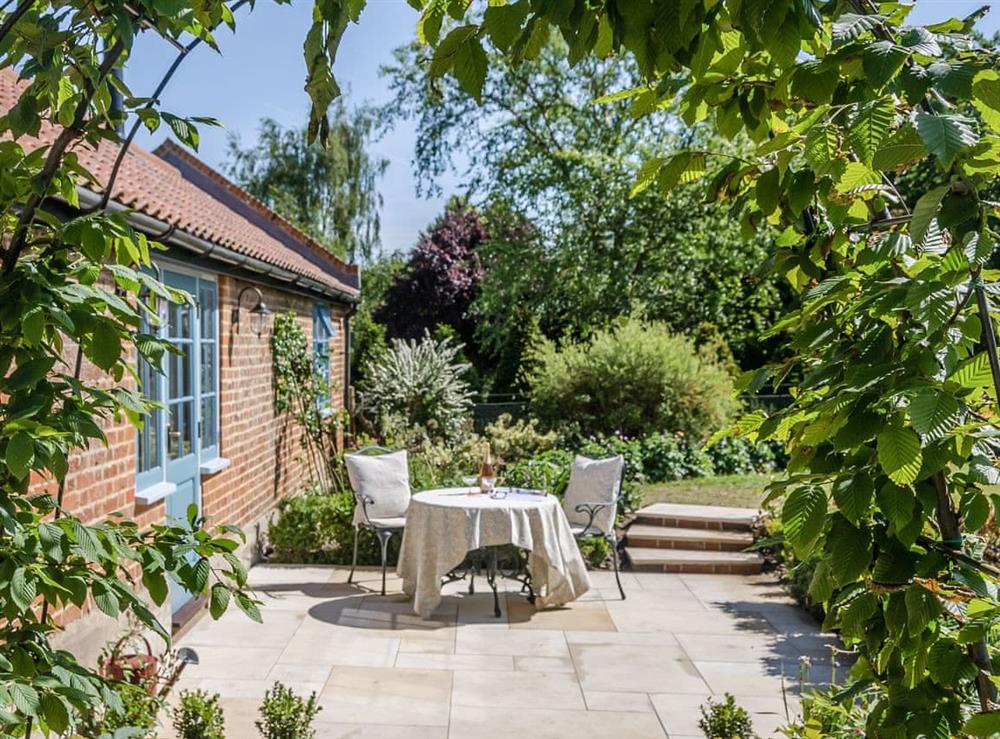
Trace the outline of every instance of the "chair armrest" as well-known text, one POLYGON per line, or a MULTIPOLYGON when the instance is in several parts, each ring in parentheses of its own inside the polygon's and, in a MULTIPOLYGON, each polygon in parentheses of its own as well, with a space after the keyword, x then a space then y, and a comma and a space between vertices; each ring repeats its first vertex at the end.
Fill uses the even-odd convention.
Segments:
MULTIPOLYGON (((591 535, 590 532, 597 514, 610 506, 615 502, 610 503, 582 503, 575 506, 574 510, 578 513, 586 513, 589 517, 587 524, 579 535, 582 536, 591 535)), ((599 535, 604 532, 595 531, 595 535, 599 535)))
POLYGON ((357 504, 361 506, 364 519, 368 526, 373 526, 370 518, 368 514, 368 505, 374 505, 375 501, 371 496, 356 492, 354 494, 357 504))

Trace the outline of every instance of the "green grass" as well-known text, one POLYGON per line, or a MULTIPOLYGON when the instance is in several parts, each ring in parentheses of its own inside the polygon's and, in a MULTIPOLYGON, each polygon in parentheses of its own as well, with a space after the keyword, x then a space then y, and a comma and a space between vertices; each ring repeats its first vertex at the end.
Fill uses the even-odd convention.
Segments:
POLYGON ((772 479, 772 475, 758 475, 737 475, 687 479, 662 483, 647 484, 641 487, 643 506, 660 502, 754 508, 759 507, 765 496, 764 488, 772 479))

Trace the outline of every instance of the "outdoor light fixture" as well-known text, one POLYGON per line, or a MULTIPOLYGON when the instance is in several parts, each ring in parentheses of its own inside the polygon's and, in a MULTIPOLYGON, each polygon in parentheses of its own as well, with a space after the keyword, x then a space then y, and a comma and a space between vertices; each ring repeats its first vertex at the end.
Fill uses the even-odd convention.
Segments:
POLYGON ((263 298, 261 291, 256 287, 252 286, 246 286, 240 292, 233 310, 232 319, 232 323, 235 329, 236 333, 239 333, 240 325, 240 307, 245 293, 250 290, 256 293, 257 300, 254 306, 249 310, 250 318, 250 328, 260 337, 265 329, 268 319, 272 312, 265 304, 263 298))

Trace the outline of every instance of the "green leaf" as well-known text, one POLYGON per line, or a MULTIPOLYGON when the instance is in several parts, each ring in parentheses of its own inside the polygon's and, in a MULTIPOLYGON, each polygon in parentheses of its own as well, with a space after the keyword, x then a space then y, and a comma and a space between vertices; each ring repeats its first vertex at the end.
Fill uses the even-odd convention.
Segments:
POLYGON ((921 444, 918 436, 913 430, 899 426, 887 426, 877 437, 877 454, 880 465, 890 479, 898 485, 908 485, 915 481, 920 470, 922 462, 921 444))
POLYGON ((933 189, 925 193, 917 202, 913 210, 909 228, 909 232, 914 244, 921 245, 927 234, 931 223, 938 213, 941 201, 950 189, 945 185, 933 189))
POLYGON ((845 585, 858 579, 870 567, 872 556, 872 538, 869 531, 855 527, 843 516, 836 516, 827 541, 832 573, 839 585, 845 585))
POLYGON ((886 20, 887 16, 879 14, 866 14, 844 13, 835 20, 832 27, 832 37, 835 45, 840 45, 856 39, 866 33, 870 32, 886 20))
POLYGON ((818 177, 836 174, 844 165, 841 159, 839 137, 837 130, 833 125, 814 125, 805 136, 805 157, 810 166, 818 177))
POLYGON ((511 46, 521 31, 525 19, 530 8, 527 2, 516 2, 511 4, 499 5, 491 4, 483 13, 483 26, 493 45, 502 51, 507 51, 511 46))
POLYGON ((16 478, 23 479, 29 472, 35 457, 35 450, 33 438, 26 431, 19 431, 8 441, 5 452, 4 460, 9 470, 16 478))
POLYGON ((977 737, 989 738, 1000 735, 1000 712, 992 712, 988 713, 980 713, 973 716, 962 726, 962 733, 977 737))
POLYGON ((38 694, 32 687, 18 682, 11 682, 6 686, 11 699, 18 711, 25 715, 36 715, 40 706, 40 702, 38 694))
POLYGON ((211 589, 209 607, 210 613, 213 619, 218 619, 223 615, 228 607, 230 599, 230 591, 223 583, 214 583, 211 589))
POLYGON ((755 192, 758 206, 763 214, 766 216, 774 212, 778 205, 781 193, 780 184, 780 170, 776 167, 772 167, 760 175, 755 186, 755 192))
POLYGON ((45 377, 56 361, 52 358, 43 357, 33 359, 18 365, 16 370, 6 379, 5 386, 6 392, 15 392, 36 386, 40 380, 45 377))
POLYGON ((635 182, 630 190, 629 197, 633 198, 647 189, 655 182, 660 169, 666 160, 660 157, 653 157, 644 161, 636 177, 635 182))
POLYGON ((252 620, 258 623, 262 623, 261 615, 255 602, 242 591, 234 591, 234 596, 238 607, 252 620))
POLYGON ((848 135, 848 140, 861 162, 865 164, 871 164, 875 154, 887 136, 892 126, 895 114, 895 107, 891 99, 883 98, 862 106, 859 112, 852 122, 848 135))
POLYGON ((785 538, 792 546, 797 555, 801 557, 807 554, 822 531, 827 509, 827 496, 820 487, 809 486, 798 488, 791 492, 786 499, 782 511, 782 525, 785 538))
POLYGON ((874 154, 871 164, 876 170, 896 170, 925 157, 927 151, 915 127, 907 125, 899 129, 886 139, 874 154))
POLYGON ((470 37, 455 52, 452 68, 452 72, 458 81, 461 88, 478 102, 480 102, 488 68, 488 61, 487 56, 478 38, 470 37))
POLYGON ((874 497, 874 487, 870 478, 866 475, 860 473, 852 477, 839 480, 833 485, 832 494, 838 510, 851 522, 857 526, 867 516, 874 497))
POLYGON ((104 583, 98 580, 93 583, 92 590, 95 602, 100 610, 110 617, 116 618, 120 612, 119 599, 112 589, 104 583))
POLYGON ((909 408, 910 417, 913 428, 918 432, 925 435, 929 440, 936 440, 947 434, 958 421, 959 413, 959 403, 953 395, 931 388, 926 388, 917 394, 910 403, 909 408))
POLYGON ((948 168, 958 155, 979 141, 979 137, 975 129, 975 121, 959 115, 951 114, 933 114, 920 111, 916 114, 916 128, 929 152, 935 155, 943 167, 948 168))
POLYGON ((9 587, 12 601, 23 611, 30 608, 36 597, 37 593, 35 580, 29 577, 26 568, 22 567, 18 567, 14 572, 11 578, 9 587))
POLYGON ((837 183, 837 191, 844 193, 848 193, 856 189, 869 185, 876 185, 881 183, 881 177, 866 165, 860 162, 848 162, 845 167, 842 175, 837 183))
POLYGON ((53 693, 43 693, 40 699, 40 712, 49 728, 58 733, 64 732, 69 727, 69 713, 65 704, 61 698, 53 693))
POLYGON ((899 73, 908 59, 910 54, 908 50, 889 41, 877 41, 868 45, 863 52, 862 65, 866 80, 875 90, 880 90, 899 73))
POLYGON ((977 389, 990 386, 992 382, 992 375, 987 352, 982 352, 962 361, 948 379, 966 388, 977 389))
POLYGON ((928 669, 933 679, 939 684, 949 688, 964 681, 973 679, 978 672, 975 665, 967 655, 963 646, 951 640, 939 638, 931 646, 929 652, 928 669))
POLYGON ((975 76, 972 87, 973 98, 972 103, 982 117, 985 123, 994 131, 1000 133, 1000 75, 994 70, 984 70, 975 76))
POLYGON ((100 369, 110 370, 116 363, 121 355, 122 345, 119 333, 115 326, 103 319, 95 323, 91 341, 88 347, 87 355, 100 369))

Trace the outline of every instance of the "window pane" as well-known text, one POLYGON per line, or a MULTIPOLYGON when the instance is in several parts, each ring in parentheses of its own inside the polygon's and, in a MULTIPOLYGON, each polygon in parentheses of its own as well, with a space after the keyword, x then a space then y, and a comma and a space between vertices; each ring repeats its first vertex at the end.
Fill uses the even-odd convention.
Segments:
MULTIPOLYGON (((160 465, 158 438, 158 431, 160 420, 160 412, 157 408, 145 417, 143 428, 139 433, 138 440, 138 454, 137 467, 139 472, 147 471, 160 465)), ((157 376, 151 365, 144 360, 140 360, 140 375, 139 380, 140 390, 146 398, 155 401, 159 399, 157 376)))
POLYGON ((201 445, 203 449, 214 446, 217 440, 216 434, 215 403, 215 395, 203 395, 201 401, 201 424, 200 428, 201 434, 201 445))
POLYGON ((202 394, 215 392, 214 343, 208 342, 202 342, 200 349, 200 382, 202 394))
POLYGON ((170 355, 169 390, 169 399, 175 399, 189 396, 193 394, 192 381, 192 358, 190 354, 193 348, 190 342, 176 346, 183 353, 170 355))
POLYGON ((168 458, 175 459, 188 455, 192 452, 193 430, 192 426, 193 414, 193 401, 185 401, 171 405, 169 409, 168 444, 168 458))
POLYGON ((217 315, 216 306, 216 298, 215 285, 211 283, 201 283, 199 294, 199 300, 201 327, 201 335, 202 339, 214 339, 216 334, 216 319, 217 315))

